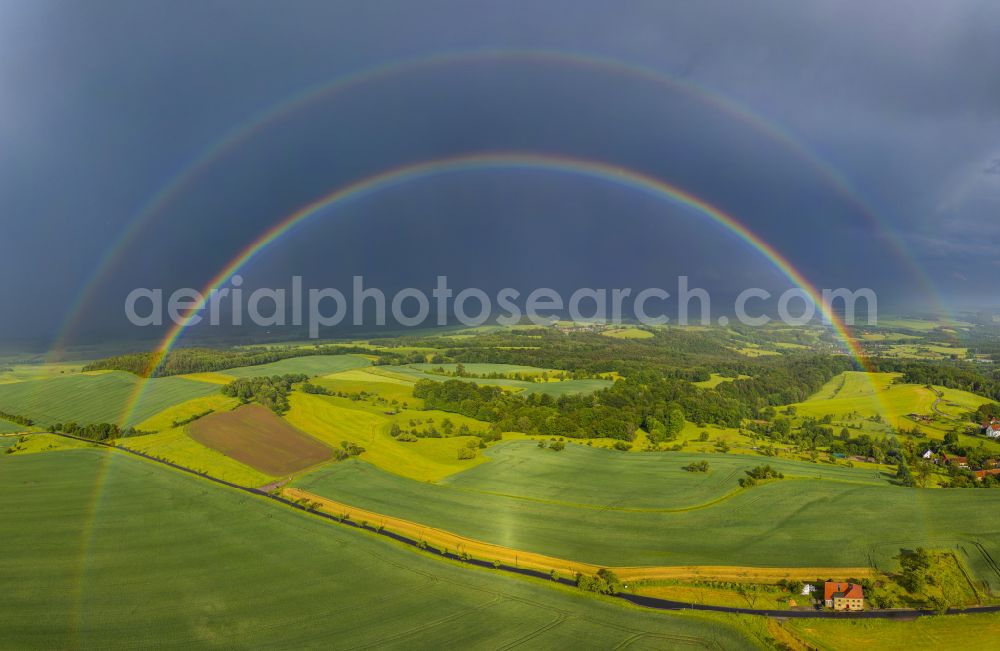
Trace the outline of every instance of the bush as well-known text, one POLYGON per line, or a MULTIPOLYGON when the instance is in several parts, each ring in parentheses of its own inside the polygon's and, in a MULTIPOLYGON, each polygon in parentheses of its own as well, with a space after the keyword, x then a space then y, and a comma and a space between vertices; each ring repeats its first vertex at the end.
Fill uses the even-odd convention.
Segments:
POLYGON ((565 443, 562 441, 556 441, 549 444, 549 449, 555 451, 562 451, 565 447, 565 443))
POLYGON ((696 462, 690 464, 682 467, 683 469, 689 472, 708 472, 709 468, 709 462, 704 460, 696 462))
POLYGON ((475 448, 462 447, 457 450, 457 458, 460 460, 466 460, 473 459, 477 456, 477 452, 475 448))
POLYGON ((632 444, 626 441, 618 440, 613 444, 613 448, 620 451, 627 451, 632 449, 632 444))

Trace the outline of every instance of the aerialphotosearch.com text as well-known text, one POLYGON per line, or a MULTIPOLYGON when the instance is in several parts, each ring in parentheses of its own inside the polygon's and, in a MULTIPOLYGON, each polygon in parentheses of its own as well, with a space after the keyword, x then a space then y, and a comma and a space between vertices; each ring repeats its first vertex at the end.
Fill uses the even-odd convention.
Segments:
MULTIPOLYGON (((660 287, 642 288, 581 288, 567 294, 550 288, 539 288, 526 292, 507 287, 493 294, 470 286, 457 291, 448 285, 448 276, 438 276, 430 294, 413 287, 390 293, 366 285, 363 276, 352 276, 349 291, 331 287, 303 289, 302 276, 293 276, 286 287, 246 289, 241 275, 235 275, 206 294, 191 288, 180 288, 166 295, 163 289, 138 288, 127 294, 124 311, 131 324, 141 327, 159 326, 168 321, 186 326, 200 324, 241 326, 248 322, 260 327, 307 326, 310 338, 319 338, 321 329, 342 325, 385 326, 391 316, 393 326, 412 327, 460 324, 471 328, 490 322, 508 326, 526 322, 545 327, 564 317, 576 322, 617 325, 626 321, 651 326, 667 324, 696 325, 730 324, 730 316, 713 317, 711 295, 703 288, 691 287, 687 276, 679 276, 672 292, 660 287)), ((739 293, 727 311, 739 324, 759 327, 775 320, 798 327, 818 320, 828 324, 836 312, 847 326, 855 325, 861 305, 868 326, 877 324, 877 297, 873 289, 825 289, 815 295, 797 286, 776 295, 762 288, 748 288, 739 293)))

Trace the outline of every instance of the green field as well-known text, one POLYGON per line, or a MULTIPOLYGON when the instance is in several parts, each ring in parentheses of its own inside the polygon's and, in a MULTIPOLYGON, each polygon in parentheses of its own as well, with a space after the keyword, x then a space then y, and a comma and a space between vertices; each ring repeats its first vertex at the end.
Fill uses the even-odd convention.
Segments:
POLYGON ((219 373, 236 377, 257 377, 290 374, 304 374, 312 376, 319 376, 368 366, 372 363, 366 358, 354 355, 314 355, 312 356, 294 357, 267 364, 227 369, 219 373))
POLYGON ((11 433, 23 431, 29 429, 22 425, 1 419, 0 420, 0 434, 11 433))
POLYGON ((706 456, 671 453, 626 454, 599 450, 583 450, 600 456, 570 477, 548 458, 574 449, 556 453, 522 442, 510 442, 490 453, 511 456, 492 473, 488 464, 441 485, 406 480, 359 462, 340 463, 304 477, 297 486, 360 508, 408 519, 496 544, 586 562, 609 565, 740 565, 766 567, 859 567, 874 563, 881 569, 893 569, 891 558, 903 547, 957 548, 976 575, 1000 592, 1000 574, 991 569, 993 560, 1000 557, 1000 525, 982 515, 1000 508, 1000 492, 975 490, 912 490, 878 483, 869 471, 790 461, 743 459, 747 465, 769 461, 786 473, 825 479, 784 479, 711 502, 729 487, 736 488, 737 474, 724 456, 708 457, 713 468, 706 477, 691 476, 688 490, 675 468, 706 456), (662 482, 632 466, 658 461, 664 466, 662 482), (674 512, 627 510, 701 506, 674 512), (532 455, 544 455, 542 465, 530 459, 532 455), (553 479, 538 469, 550 466, 553 479), (634 472, 640 479, 626 479, 634 472))
POLYGON ((159 378, 144 380, 128 373, 117 371, 90 375, 75 375, 7 384, 0 384, 0 410, 28 417, 45 426, 59 422, 75 421, 81 424, 100 422, 121 423, 131 402, 137 398, 135 406, 128 415, 125 425, 135 425, 176 404, 218 392, 218 386, 177 377, 159 378))
POLYGON ((721 620, 648 612, 593 598, 577 591, 443 562, 362 533, 120 453, 92 449, 0 457, 0 488, 9 507, 0 511, 0 531, 6 546, 0 562, 9 607, 0 609, 3 646, 20 649, 157 647, 380 648, 563 648, 664 647, 752 648, 750 641, 721 620))

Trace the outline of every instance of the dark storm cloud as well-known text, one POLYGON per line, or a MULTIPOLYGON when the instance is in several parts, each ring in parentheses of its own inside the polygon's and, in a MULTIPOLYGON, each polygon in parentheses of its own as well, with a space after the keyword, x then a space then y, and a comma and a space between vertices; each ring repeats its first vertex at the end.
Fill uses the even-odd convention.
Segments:
MULTIPOLYGON (((724 94, 772 121, 844 176, 893 234, 889 239, 807 163, 772 138, 692 98, 638 80, 550 65, 461 65, 405 76, 299 112, 234 152, 198 179, 124 255, 115 280, 105 283, 86 315, 90 330, 108 332, 121 325, 121 294, 132 283, 199 286, 272 220, 346 182, 403 162, 491 148, 542 150, 605 160, 668 179, 732 212, 769 240, 820 285, 872 285, 887 298, 908 296, 914 280, 890 251, 892 236, 905 243, 918 263, 953 295, 982 296, 995 271, 978 260, 1000 245, 997 132, 1000 5, 990 2, 629 2, 384 2, 376 3, 170 2, 6 2, 0 6, 0 288, 0 335, 50 335, 107 248, 150 196, 223 132, 273 103, 336 75, 396 58, 474 47, 576 49, 642 63, 724 94)), ((260 262, 262 268, 320 273, 330 263, 313 249, 327 246, 343 273, 369 265, 392 283, 434 273, 443 258, 471 283, 548 277, 559 283, 594 282, 598 270, 617 282, 645 282, 675 266, 725 285, 749 274, 774 274, 737 242, 675 210, 608 188, 566 179, 539 181, 496 175, 469 182, 478 195, 447 179, 353 208, 355 216, 310 227, 311 242, 292 239, 260 262), (470 213, 492 238, 471 243, 470 213), (540 256, 544 241, 557 252, 540 256)))

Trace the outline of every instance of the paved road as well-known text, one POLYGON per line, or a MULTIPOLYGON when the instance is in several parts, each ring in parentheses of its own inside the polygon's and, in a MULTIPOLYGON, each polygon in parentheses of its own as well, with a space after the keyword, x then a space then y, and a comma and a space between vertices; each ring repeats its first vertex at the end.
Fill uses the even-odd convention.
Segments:
MULTIPOLYGON (((269 493, 260 488, 242 486, 186 467, 133 450, 62 433, 51 433, 66 438, 92 443, 123 452, 191 474, 224 486, 272 500, 332 522, 374 532, 429 553, 480 567, 548 580, 554 580, 545 572, 501 564, 497 566, 489 561, 477 559, 462 559, 456 554, 429 546, 421 546, 420 542, 384 529, 378 530, 366 525, 348 520, 343 520, 332 514, 314 510, 280 496, 269 493)), ((631 603, 649 608, 668 611, 695 610, 786 618, 861 619, 911 619, 922 616, 940 614, 935 611, 913 609, 869 610, 857 612, 845 612, 798 610, 777 610, 742 608, 690 603, 628 593, 620 593, 615 596, 631 603)), ((1000 612, 1000 605, 947 610, 946 615, 1000 612)), ((567 578, 558 578, 557 582, 567 585, 575 585, 575 581, 567 578)))

